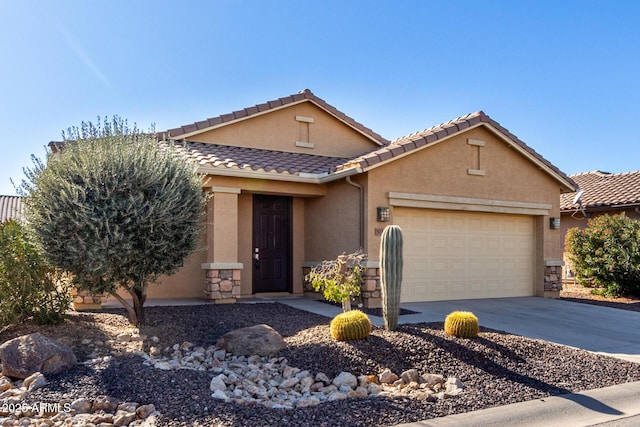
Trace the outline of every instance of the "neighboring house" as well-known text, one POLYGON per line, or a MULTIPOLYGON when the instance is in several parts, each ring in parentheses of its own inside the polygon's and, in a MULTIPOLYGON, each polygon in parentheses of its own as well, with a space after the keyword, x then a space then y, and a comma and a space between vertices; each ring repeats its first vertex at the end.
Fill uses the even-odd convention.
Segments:
POLYGON ((150 286, 148 298, 203 297, 221 303, 265 293, 288 293, 301 296, 306 291, 303 276, 313 264, 362 248, 369 256, 363 295, 367 307, 380 304, 379 259, 380 234, 387 224, 400 224, 404 235, 404 259, 402 302, 415 301, 524 296, 557 296, 561 286, 560 273, 562 263, 561 230, 550 228, 550 218, 560 217, 559 194, 576 191, 576 183, 482 111, 391 141, 387 140, 306 90, 294 95, 166 131, 162 137, 183 143, 185 153, 199 163, 205 188, 209 193, 204 250, 194 253, 176 275, 162 278, 160 286, 150 286))
POLYGON ((0 196, 0 223, 13 219, 18 220, 22 219, 24 210, 21 196, 0 196))
MULTIPOLYGON (((567 230, 574 227, 585 228, 589 218, 605 214, 618 214, 624 212, 628 218, 640 219, 640 171, 613 174, 600 171, 594 171, 569 176, 578 184, 580 192, 579 197, 577 192, 562 194, 560 199, 562 240, 563 246, 567 230)), ((564 272, 564 277, 572 277, 571 267, 565 255, 566 266, 564 272)))

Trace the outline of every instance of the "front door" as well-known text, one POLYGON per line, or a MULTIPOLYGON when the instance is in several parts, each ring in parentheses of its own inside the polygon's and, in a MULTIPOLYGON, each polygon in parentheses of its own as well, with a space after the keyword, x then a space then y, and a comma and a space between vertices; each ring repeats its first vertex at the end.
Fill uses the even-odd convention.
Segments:
POLYGON ((291 292, 291 197, 282 196, 253 195, 253 293, 266 292, 291 292))

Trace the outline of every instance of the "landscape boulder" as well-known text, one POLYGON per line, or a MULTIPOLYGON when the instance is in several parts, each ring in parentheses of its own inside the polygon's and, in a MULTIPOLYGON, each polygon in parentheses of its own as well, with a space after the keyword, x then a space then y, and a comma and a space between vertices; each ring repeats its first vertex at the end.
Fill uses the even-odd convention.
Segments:
POLYGON ((34 334, 24 335, 7 341, 0 346, 0 361, 2 369, 1 373, 6 376, 18 379, 24 379, 37 372, 39 372, 45 375, 62 373, 72 367, 77 363, 76 357, 73 352, 69 347, 52 340, 39 333, 32 333, 34 334))
POLYGON ((286 344, 280 334, 268 325, 263 324, 237 329, 229 332, 221 337, 216 343, 216 347, 223 349, 235 355, 241 355, 248 356, 252 355, 267 356, 271 356, 276 354, 280 351, 285 348, 286 344))

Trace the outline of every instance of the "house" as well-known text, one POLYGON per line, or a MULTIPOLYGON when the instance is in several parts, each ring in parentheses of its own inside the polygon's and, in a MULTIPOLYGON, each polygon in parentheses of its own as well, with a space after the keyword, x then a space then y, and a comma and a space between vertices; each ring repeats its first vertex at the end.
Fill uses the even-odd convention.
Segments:
POLYGON ((571 179, 481 110, 391 142, 348 116, 306 89, 296 94, 162 132, 164 138, 180 142, 185 155, 198 162, 206 191, 210 194, 203 245, 206 249, 192 254, 178 274, 162 278, 160 286, 150 286, 148 298, 193 297, 224 303, 261 294, 284 293, 302 296, 306 291, 303 277, 311 265, 362 248, 369 255, 363 294, 365 306, 380 305, 379 258, 380 235, 387 224, 400 224, 404 235, 404 261, 402 302, 415 301, 524 296, 557 296, 561 286, 560 273, 562 264, 561 231, 549 225, 560 215, 559 194, 574 192, 578 187, 571 179))
MULTIPOLYGON (((615 174, 599 171, 594 171, 570 175, 571 179, 578 184, 579 192, 562 194, 560 199, 562 240, 563 244, 568 229, 576 227, 584 229, 587 225, 587 219, 606 214, 614 215, 624 212, 628 218, 640 219, 640 171, 620 173, 615 174)), ((564 278, 572 278, 571 266, 565 254, 566 265, 564 271, 564 278)))
POLYGON ((12 219, 19 220, 23 217, 24 207, 21 196, 0 196, 0 223, 7 221, 12 219))

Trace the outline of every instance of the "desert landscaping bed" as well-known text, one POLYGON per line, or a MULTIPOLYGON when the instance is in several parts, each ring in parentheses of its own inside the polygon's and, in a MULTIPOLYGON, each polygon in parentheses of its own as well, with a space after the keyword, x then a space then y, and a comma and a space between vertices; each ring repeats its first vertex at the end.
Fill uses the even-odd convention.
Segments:
POLYGON ((233 329, 265 323, 278 330, 288 345, 278 356, 286 358, 289 365, 315 374, 321 372, 332 378, 345 371, 358 375, 378 374, 388 367, 397 374, 413 367, 420 372, 459 378, 466 387, 460 395, 434 402, 427 402, 405 397, 348 398, 305 408, 279 409, 225 402, 212 398, 209 386, 214 373, 206 371, 182 370, 160 370, 143 364, 144 359, 129 348, 130 343, 119 342, 117 336, 128 328, 124 312, 117 310, 99 313, 73 313, 62 325, 42 327, 24 323, 0 332, 0 342, 27 333, 36 331, 71 345, 81 361, 107 353, 111 356, 91 364, 80 364, 66 373, 48 377, 49 385, 31 393, 26 399, 32 402, 71 400, 81 397, 92 399, 105 394, 122 402, 135 401, 143 405, 152 403, 160 414, 157 419, 159 425, 272 426, 276 425, 323 426, 385 426, 437 417, 560 394, 640 380, 640 365, 558 345, 483 328, 479 338, 470 340, 447 337, 442 330, 442 323, 403 325, 394 333, 376 327, 368 340, 336 343, 330 336, 327 318, 275 303, 257 304, 209 305, 186 307, 148 307, 146 324, 139 332, 148 339, 138 345, 148 352, 151 345, 164 348, 187 341, 197 346, 206 347, 215 343, 219 337, 233 329), (158 343, 151 342, 150 337, 158 337, 158 343))

